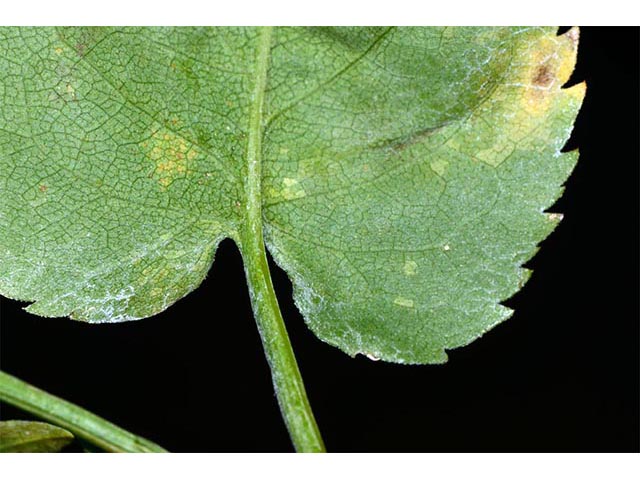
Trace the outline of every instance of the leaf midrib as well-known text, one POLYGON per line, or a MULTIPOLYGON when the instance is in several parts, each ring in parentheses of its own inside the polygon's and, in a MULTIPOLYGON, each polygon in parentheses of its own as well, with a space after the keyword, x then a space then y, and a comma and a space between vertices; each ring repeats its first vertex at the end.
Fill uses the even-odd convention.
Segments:
POLYGON ((245 229, 242 235, 242 243, 263 244, 262 221, 262 147, 264 120, 264 110, 267 79, 271 51, 273 27, 260 27, 258 35, 258 41, 255 68, 255 82, 250 104, 248 134, 246 151, 247 173, 245 186, 246 190, 246 198, 245 229))

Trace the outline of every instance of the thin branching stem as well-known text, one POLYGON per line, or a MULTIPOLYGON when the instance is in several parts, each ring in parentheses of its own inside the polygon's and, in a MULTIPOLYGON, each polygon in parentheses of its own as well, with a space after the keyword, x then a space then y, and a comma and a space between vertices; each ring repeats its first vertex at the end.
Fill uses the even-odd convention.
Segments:
POLYGON ((4 372, 0 372, 0 400, 13 405, 51 423, 59 426, 71 432, 76 436, 106 451, 113 452, 147 453, 154 452, 167 452, 163 448, 152 442, 129 432, 98 416, 80 407, 37 388, 15 377, 4 372))

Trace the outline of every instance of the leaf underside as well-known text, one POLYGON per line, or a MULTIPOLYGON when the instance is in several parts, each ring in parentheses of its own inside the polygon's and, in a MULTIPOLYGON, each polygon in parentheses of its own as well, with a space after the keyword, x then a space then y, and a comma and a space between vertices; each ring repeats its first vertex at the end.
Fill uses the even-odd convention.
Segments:
MULTIPOLYGON (((557 36, 553 28, 339 28, 278 28, 273 31, 261 124, 262 200, 265 242, 277 263, 288 272, 294 286, 294 299, 309 326, 323 340, 347 352, 402 363, 446 362, 446 351, 470 342, 512 314, 500 303, 520 289, 531 273, 521 266, 535 254, 538 244, 556 227, 561 215, 543 212, 556 201, 577 159, 577 152, 561 153, 584 96, 585 84, 562 89, 575 65, 578 29, 557 36)), ((90 322, 116 322, 153 316, 196 288, 205 277, 221 239, 232 238, 242 247, 239 233, 246 215, 247 140, 250 132, 259 33, 256 28, 1 28, 0 87, 0 294, 33 302, 26 310, 42 316, 66 316, 90 322)))
POLYGON ((21 421, 2 421, 0 424, 0 453, 33 453, 58 452, 73 441, 74 437, 71 433, 63 429, 43 422, 21 421))

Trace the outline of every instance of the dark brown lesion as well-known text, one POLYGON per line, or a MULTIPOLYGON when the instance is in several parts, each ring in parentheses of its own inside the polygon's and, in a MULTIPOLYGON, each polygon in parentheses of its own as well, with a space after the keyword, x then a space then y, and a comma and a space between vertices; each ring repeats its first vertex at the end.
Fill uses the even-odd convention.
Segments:
POLYGON ((542 64, 537 67, 534 73, 532 83, 534 86, 543 87, 549 87, 553 83, 554 77, 553 73, 550 67, 546 64, 542 64))
POLYGON ((423 141, 443 128, 451 122, 445 122, 440 125, 420 129, 410 134, 405 136, 388 139, 378 143, 373 148, 378 148, 389 149, 395 153, 399 153, 412 146, 423 141))
POLYGON ((77 57, 84 58, 90 52, 92 48, 109 34, 109 30, 104 27, 83 27, 79 28, 73 27, 57 27, 56 31, 58 38, 74 52, 77 57))
POLYGON ((77 42, 75 46, 74 47, 75 50, 77 55, 82 58, 83 57, 84 57, 86 50, 86 44, 82 42, 77 42))

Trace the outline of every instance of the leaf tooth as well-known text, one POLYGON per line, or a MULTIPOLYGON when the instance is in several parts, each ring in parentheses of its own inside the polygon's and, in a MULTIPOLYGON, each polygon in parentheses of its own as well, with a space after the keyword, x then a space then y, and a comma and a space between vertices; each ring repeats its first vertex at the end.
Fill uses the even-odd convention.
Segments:
POLYGON ((563 87, 561 90, 561 94, 566 95, 580 105, 581 105, 583 99, 586 93, 587 88, 586 81, 582 81, 576 84, 569 87, 563 87))
POLYGON ((560 84, 563 85, 568 81, 575 67, 577 59, 577 53, 580 33, 578 27, 573 27, 564 34, 557 37, 558 42, 557 53, 560 58, 560 64, 557 75, 560 84))
POLYGON ((556 223, 554 224, 559 224, 562 220, 564 216, 562 213, 546 212, 544 212, 544 214, 547 218, 550 221, 556 223))

